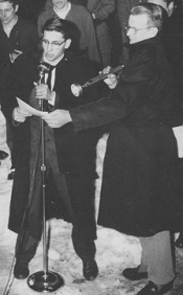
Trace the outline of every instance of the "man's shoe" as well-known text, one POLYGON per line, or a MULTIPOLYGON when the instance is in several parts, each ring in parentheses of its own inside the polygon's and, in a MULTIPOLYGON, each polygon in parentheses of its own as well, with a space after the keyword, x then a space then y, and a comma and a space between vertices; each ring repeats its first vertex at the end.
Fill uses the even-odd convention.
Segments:
POLYGON ((158 286, 152 282, 150 281, 144 288, 139 291, 136 295, 162 295, 166 293, 170 290, 172 289, 173 285, 173 281, 172 281, 169 283, 165 285, 164 285, 160 288, 158 288, 158 286))
POLYGON ((148 276, 147 272, 139 272, 139 267, 141 266, 136 267, 138 268, 128 268, 124 269, 124 272, 123 270, 122 275, 126 278, 130 280, 135 280, 133 281, 137 280, 146 279, 148 276))
POLYGON ((97 277, 98 273, 98 267, 95 261, 96 260, 90 260, 86 261, 83 261, 83 274, 85 278, 85 279, 90 281, 95 279, 97 277))
POLYGON ((20 265, 16 264, 14 268, 14 277, 17 279, 22 280, 28 277, 29 276, 29 272, 28 265, 20 265))

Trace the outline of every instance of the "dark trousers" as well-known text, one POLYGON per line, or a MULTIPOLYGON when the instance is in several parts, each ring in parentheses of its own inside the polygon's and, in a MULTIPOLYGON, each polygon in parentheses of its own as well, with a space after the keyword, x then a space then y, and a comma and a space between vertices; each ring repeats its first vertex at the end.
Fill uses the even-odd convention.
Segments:
MULTIPOLYGON (((91 239, 87 239, 87 237, 83 236, 83 232, 77 227, 73 226, 72 233, 72 240, 75 252, 82 260, 83 261, 87 261, 93 259, 94 259, 96 251, 95 242, 91 239)), ((35 256, 38 245, 40 241, 40 240, 37 239, 26 233, 21 242, 21 244, 19 250, 16 254, 16 259, 17 263, 21 265, 25 265, 29 263, 34 256, 35 256)))
MULTIPOLYGON (((93 181, 92 179, 82 175, 71 174, 73 173, 66 173, 66 181, 68 188, 69 195, 73 209, 76 220, 76 223, 73 223, 72 238, 73 246, 77 255, 84 261, 94 259, 96 251, 95 243, 94 241, 96 238, 96 229, 94 201, 94 197, 95 189, 93 181)), ((50 211, 47 218, 62 218, 70 222, 68 216, 64 216, 64 206, 61 205, 61 200, 57 188, 57 182, 50 171, 47 177, 48 178, 46 189, 47 187, 46 199, 48 200, 47 207, 50 211), (50 196, 54 194, 54 199, 50 196), (54 207, 50 210, 50 205, 54 207)), ((42 228, 42 223, 39 223, 40 229, 35 231, 41 233, 35 237, 28 231, 25 231, 25 234, 21 236, 19 250, 16 255, 17 263, 21 264, 27 264, 35 256, 36 250, 41 238, 42 228)), ((42 193, 39 179, 37 179, 36 184, 36 189, 37 193, 41 194, 42 193)))

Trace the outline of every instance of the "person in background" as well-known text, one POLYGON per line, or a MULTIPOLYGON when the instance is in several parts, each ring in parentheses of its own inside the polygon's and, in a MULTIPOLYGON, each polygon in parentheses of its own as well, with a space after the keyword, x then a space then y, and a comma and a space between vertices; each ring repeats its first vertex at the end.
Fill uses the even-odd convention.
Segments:
POLYGON ((179 98, 180 104, 180 108, 182 108, 183 96, 183 87, 182 83, 183 79, 183 10, 180 5, 180 1, 164 0, 148 0, 148 2, 154 3, 161 6, 165 11, 165 19, 163 29, 161 34, 162 42, 166 56, 172 71, 175 88, 176 92, 176 96, 179 98))
POLYGON ((15 62, 20 57, 26 59, 26 60, 33 56, 37 52, 38 44, 38 35, 36 27, 31 22, 24 19, 18 16, 18 8, 19 10, 18 0, 0 0, 0 19, 1 23, 0 28, 0 40, 1 44, 0 51, 0 66, 2 67, 9 66, 15 62))
MULTIPOLYGON (((40 100, 45 98, 47 102, 47 111, 53 111, 61 108, 69 109, 96 99, 99 95, 96 87, 89 88, 84 91, 84 95, 76 98, 71 91, 71 84, 76 83, 82 84, 96 73, 92 64, 88 60, 79 58, 69 51, 72 40, 73 26, 70 22, 57 18, 47 20, 44 26, 42 35, 43 55, 40 62, 26 66, 19 67, 19 75, 12 75, 12 86, 10 90, 10 102, 7 106, 4 100, 4 108, 7 118, 12 121, 19 134, 20 148, 16 167, 10 206, 9 229, 19 234, 16 249, 16 262, 14 270, 15 279, 25 279, 29 274, 28 264, 35 254, 37 246, 41 237, 42 227, 41 201, 42 197, 42 180, 41 169, 42 162, 40 138, 41 134, 39 117, 30 115, 18 106, 15 96, 30 104, 36 109, 40 109, 40 100), (37 73, 37 67, 43 64, 48 66, 49 70, 40 82, 37 73)), ((61 218, 73 224, 72 237, 74 249, 83 262, 83 275, 88 281, 96 278, 98 274, 98 269, 95 259, 95 251, 96 228, 94 203, 96 174, 95 165, 96 151, 95 146, 98 139, 97 132, 85 131, 79 134, 75 134, 72 124, 67 124, 64 129, 53 129, 45 125, 45 156, 46 170, 45 174, 46 194, 46 218, 61 218)))
POLYGON ((86 56, 100 66, 101 60, 100 60, 95 31, 91 14, 83 5, 79 5, 72 3, 67 0, 48 0, 45 5, 46 9, 42 12, 38 18, 38 32, 40 37, 43 26, 48 19, 55 17, 59 17, 67 20, 75 24, 79 32, 79 42, 78 46, 81 53, 86 56), (51 3, 53 5, 50 5, 50 1, 51 3))
MULTIPOLYGON (((134 6, 131 11, 126 28, 126 33, 129 39, 129 47, 130 57, 129 61, 119 75, 110 74, 105 81, 111 90, 110 96, 104 97, 97 101, 80 107, 68 110, 58 110, 42 117, 51 128, 58 128, 72 122, 75 132, 97 127, 108 123, 112 123, 109 134, 104 162, 103 175, 98 221, 99 225, 117 230, 123 233, 139 237, 142 249, 141 263, 138 267, 125 269, 122 274, 126 278, 132 280, 149 279, 147 285, 140 290, 136 295, 162 295, 172 288, 175 277, 175 270, 170 233, 182 229, 182 196, 183 190, 182 179, 177 171, 177 161, 178 157, 176 140, 169 124, 171 117, 174 100, 173 82, 171 76, 171 72, 160 42, 160 34, 162 27, 163 15, 162 10, 159 6, 152 3, 145 3, 134 6)), ((108 73, 109 67, 102 72, 108 73)))
POLYGON ((110 15, 114 12, 115 8, 115 1, 113 0, 88 0, 87 5, 88 10, 92 13, 92 15, 96 32, 97 39, 99 51, 101 56, 102 64, 103 68, 107 66, 111 65, 111 38, 109 29, 107 21, 110 15))
MULTIPOLYGON (((6 91, 6 87, 9 87, 9 76, 12 68, 16 68, 19 62, 30 63, 32 62, 32 58, 37 54, 38 46, 38 35, 37 30, 35 25, 19 16, 18 13, 19 7, 18 0, 0 0, 0 59, 0 101, 2 100, 2 92, 6 91)), ((15 135, 14 130, 10 130, 8 123, 7 126, 7 142, 10 148, 12 156, 12 172, 13 174, 16 158, 17 150, 20 147, 17 147, 13 144, 15 135)))
MULTIPOLYGON (((69 2, 76 4, 82 5, 86 7, 87 3, 88 0, 72 0, 69 2)), ((51 0, 46 0, 45 7, 45 9, 49 8, 53 5, 52 4, 51 0)))
MULTIPOLYGON (((165 11, 165 21, 164 26, 162 32, 162 44, 164 48, 166 56, 172 71, 175 89, 175 98, 177 102, 177 107, 176 118, 172 120, 172 127, 174 127, 182 125, 183 111, 183 10, 180 4, 180 1, 166 0, 148 0, 148 2, 151 2, 161 6, 165 11)), ((181 232, 178 238, 175 243, 176 247, 183 248, 183 232, 181 232)), ((183 160, 181 157, 178 162, 178 166, 180 170, 180 174, 183 175, 183 160)))

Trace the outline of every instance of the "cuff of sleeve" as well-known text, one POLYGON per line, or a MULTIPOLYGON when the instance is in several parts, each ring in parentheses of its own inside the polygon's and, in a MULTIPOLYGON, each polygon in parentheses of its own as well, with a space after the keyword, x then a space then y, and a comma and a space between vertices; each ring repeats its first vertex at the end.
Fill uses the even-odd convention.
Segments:
POLYGON ((13 119, 12 119, 12 125, 15 127, 17 127, 22 123, 17 121, 13 119))

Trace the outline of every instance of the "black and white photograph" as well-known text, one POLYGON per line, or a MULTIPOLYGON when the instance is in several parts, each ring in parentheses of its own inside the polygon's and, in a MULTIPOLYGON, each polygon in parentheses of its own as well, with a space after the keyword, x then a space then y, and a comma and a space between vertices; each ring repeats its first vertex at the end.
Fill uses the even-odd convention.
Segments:
POLYGON ((0 295, 28 295, 42 293, 59 295, 183 295, 183 0, 0 0, 0 274, 0 295))

